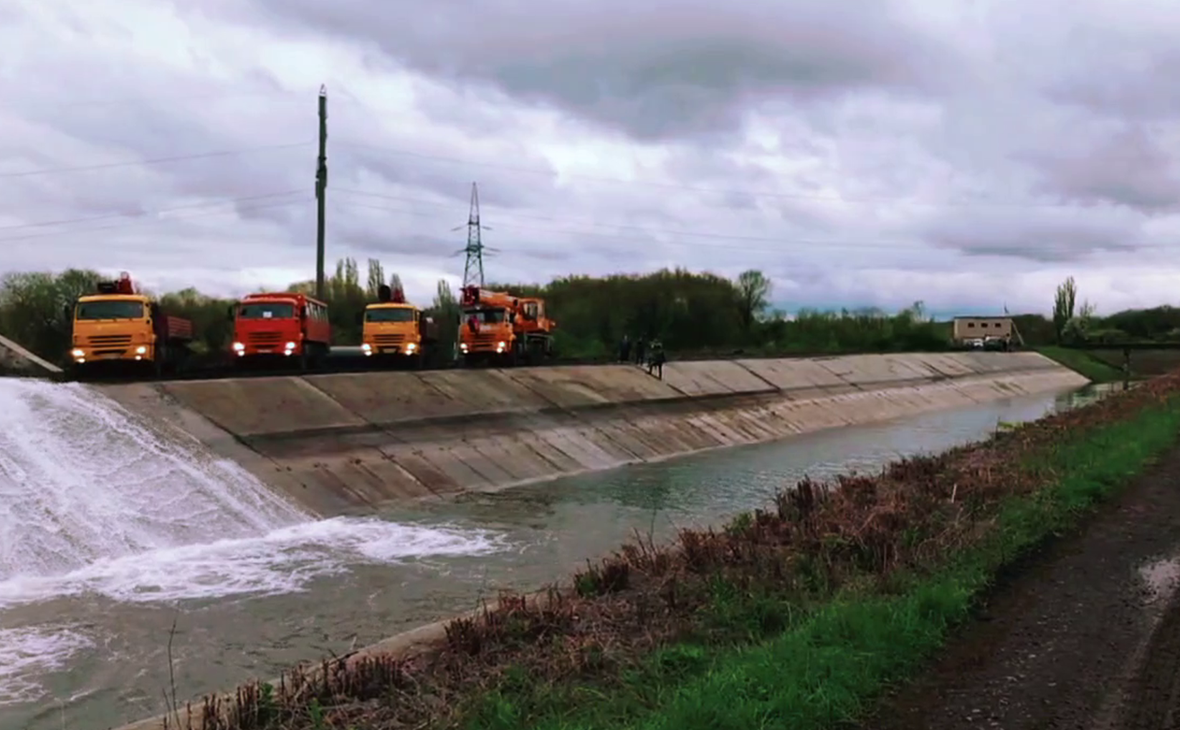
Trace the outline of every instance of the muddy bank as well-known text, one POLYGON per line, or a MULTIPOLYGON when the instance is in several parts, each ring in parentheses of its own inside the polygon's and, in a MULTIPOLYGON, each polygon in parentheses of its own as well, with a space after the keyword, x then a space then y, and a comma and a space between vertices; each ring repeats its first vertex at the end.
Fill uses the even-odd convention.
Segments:
POLYGON ((372 511, 376 506, 394 501, 444 497, 465 491, 494 489, 814 431, 830 427, 869 423, 928 411, 1084 386, 1085 378, 1036 353, 989 353, 979 352, 669 363, 660 380, 633 366, 574 366, 504 370, 368 373, 101 386, 104 393, 164 429, 178 429, 176 435, 195 438, 321 516, 372 511))
POLYGON ((1010 570, 974 621, 952 642, 942 657, 913 683, 887 699, 863 728, 894 730, 999 727, 1011 730, 1042 728, 1092 728, 1104 730, 1142 730, 1175 727, 1177 669, 1180 665, 1180 607, 1176 593, 1180 569, 1180 456, 1178 449, 1130 486, 1121 496, 1080 530, 1010 570))

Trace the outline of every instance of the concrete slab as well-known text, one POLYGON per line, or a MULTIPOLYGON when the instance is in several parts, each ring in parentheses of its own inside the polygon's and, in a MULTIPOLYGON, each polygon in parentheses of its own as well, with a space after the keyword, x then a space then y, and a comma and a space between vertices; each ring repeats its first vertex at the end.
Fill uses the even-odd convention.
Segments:
POLYGON ((0 335, 0 364, 18 371, 30 371, 48 375, 57 375, 63 373, 62 368, 45 360, 12 340, 0 335))
POLYGON ((861 388, 911 383, 931 380, 936 374, 919 362, 900 356, 889 355, 879 356, 863 355, 865 356, 846 356, 819 361, 821 365, 846 382, 861 388))
POLYGON ((369 423, 382 424, 452 415, 465 415, 468 410, 466 404, 424 382, 416 373, 390 372, 348 373, 308 376, 306 380, 344 408, 369 423))
POLYGON ((976 374, 980 371, 967 359, 960 357, 960 353, 917 353, 910 355, 914 360, 921 363, 926 367, 942 376, 949 377, 961 377, 976 374))
POLYGON ((744 359, 735 361, 761 379, 782 390, 786 391, 845 386, 845 382, 821 364, 822 360, 794 358, 783 359, 744 359))
POLYGON ((231 433, 238 436, 295 432, 305 430, 338 428, 365 425, 363 419, 347 410, 323 392, 299 377, 270 377, 262 378, 164 382, 159 386, 164 393, 231 433))
POLYGON ((505 371, 512 379, 560 407, 574 409, 586 406, 666 399, 682 397, 681 393, 638 367, 630 365, 607 365, 603 366, 566 366, 547 368, 534 368, 505 371))
POLYGON ((520 384, 508 374, 512 371, 498 370, 463 370, 459 371, 436 371, 422 373, 421 377, 424 382, 447 394, 455 400, 465 404, 469 413, 476 414, 537 411, 557 405, 520 384))
POLYGON ((773 391, 775 387, 735 361, 699 361, 677 362, 665 363, 663 370, 663 381, 685 395, 694 396, 728 394, 746 394, 763 393, 773 391))

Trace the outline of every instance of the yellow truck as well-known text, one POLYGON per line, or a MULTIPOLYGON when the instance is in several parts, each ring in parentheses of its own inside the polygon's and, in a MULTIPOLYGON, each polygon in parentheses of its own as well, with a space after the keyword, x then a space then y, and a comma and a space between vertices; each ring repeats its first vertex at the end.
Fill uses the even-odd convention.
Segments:
POLYGON ((134 365, 150 367, 158 375, 179 365, 189 353, 188 347, 193 339, 193 326, 190 320, 165 314, 158 304, 137 290, 128 274, 124 272, 117 281, 98 283, 98 293, 79 297, 72 305, 66 305, 65 314, 72 328, 70 359, 73 373, 79 375, 97 365, 134 365))
POLYGON ((416 368, 421 367, 437 342, 437 326, 430 317, 425 316, 421 310, 406 301, 401 289, 393 291, 385 284, 378 289, 378 302, 369 304, 360 318, 362 326, 362 351, 367 358, 382 359, 392 363, 404 363, 416 368))

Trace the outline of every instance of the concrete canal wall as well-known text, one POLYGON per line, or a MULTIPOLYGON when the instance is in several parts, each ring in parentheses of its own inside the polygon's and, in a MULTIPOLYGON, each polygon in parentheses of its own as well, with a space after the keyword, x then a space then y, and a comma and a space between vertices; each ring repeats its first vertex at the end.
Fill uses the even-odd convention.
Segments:
POLYGON ((849 356, 811 359, 762 359, 668 363, 662 381, 631 365, 410 372, 378 372, 97 386, 102 392, 177 438, 196 438, 219 455, 234 460, 267 483, 322 516, 369 511, 381 503, 503 487, 847 425, 864 424, 912 414, 1082 386, 1089 381, 1038 353, 974 353, 849 356))

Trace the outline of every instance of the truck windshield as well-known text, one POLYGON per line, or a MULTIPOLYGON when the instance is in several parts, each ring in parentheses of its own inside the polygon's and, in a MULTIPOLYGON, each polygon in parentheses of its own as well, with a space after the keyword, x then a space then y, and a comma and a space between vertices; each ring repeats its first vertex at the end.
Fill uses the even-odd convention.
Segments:
POLYGON ((494 324, 506 322, 506 310, 502 309, 470 309, 463 312, 463 318, 464 322, 469 321, 473 318, 480 324, 494 324))
POLYGON ((256 302, 239 305, 238 319, 289 319, 295 316, 295 308, 293 304, 288 303, 256 302))
POLYGON ((374 308, 366 310, 365 320, 369 322, 414 322, 414 310, 405 308, 374 308))
POLYGON ((84 302, 79 304, 76 311, 76 320, 127 319, 138 319, 144 317, 144 304, 140 302, 111 300, 113 301, 98 301, 84 302))

